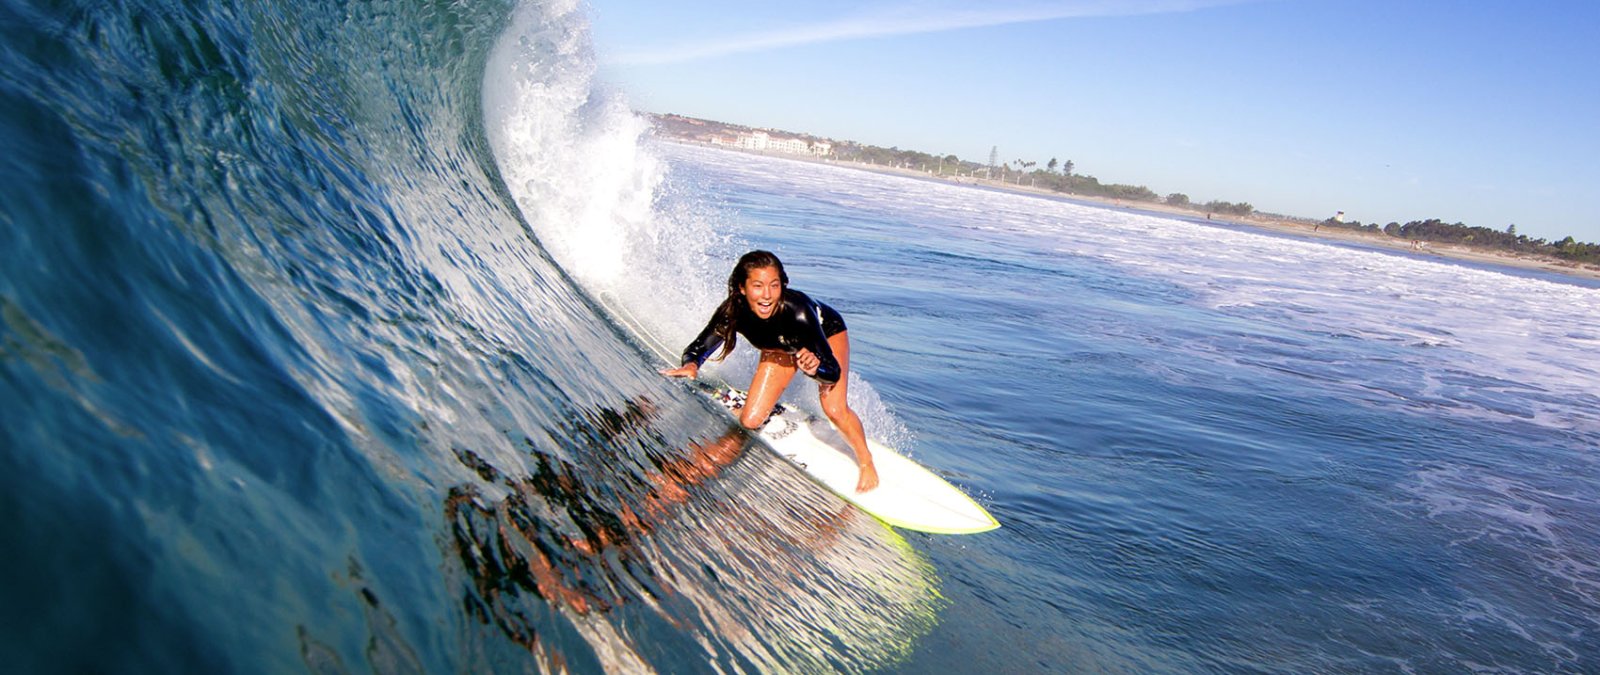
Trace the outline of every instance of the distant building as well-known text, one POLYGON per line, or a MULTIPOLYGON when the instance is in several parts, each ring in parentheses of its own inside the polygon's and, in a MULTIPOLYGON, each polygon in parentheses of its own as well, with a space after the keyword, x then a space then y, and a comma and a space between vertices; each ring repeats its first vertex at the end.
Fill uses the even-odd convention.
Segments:
POLYGON ((739 133, 736 137, 716 136, 710 139, 710 144, 760 152, 775 152, 789 154, 810 155, 825 157, 831 155, 831 144, 823 142, 811 142, 798 138, 775 138, 762 130, 748 133, 739 133))
POLYGON ((788 138, 784 139, 770 139, 767 145, 767 149, 773 151, 792 154, 810 154, 810 144, 804 140, 796 138, 788 138))
POLYGON ((765 132, 757 131, 750 134, 740 134, 737 139, 736 146, 742 149, 757 151, 763 151, 767 150, 770 142, 770 136, 765 132))

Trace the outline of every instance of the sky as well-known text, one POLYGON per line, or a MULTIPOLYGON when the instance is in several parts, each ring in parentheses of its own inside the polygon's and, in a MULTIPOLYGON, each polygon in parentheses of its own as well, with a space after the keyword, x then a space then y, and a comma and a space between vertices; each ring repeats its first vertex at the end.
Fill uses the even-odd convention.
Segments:
POLYGON ((621 91, 634 108, 945 155, 986 164, 994 147, 1003 161, 1073 161, 1075 173, 1206 201, 1250 202, 1258 211, 1321 219, 1343 211, 1347 220, 1382 224, 1435 218, 1557 241, 1566 237, 1600 244, 1600 0, 993 0, 983 1, 881 0, 790 2, 707 0, 587 0, 600 82, 621 91))

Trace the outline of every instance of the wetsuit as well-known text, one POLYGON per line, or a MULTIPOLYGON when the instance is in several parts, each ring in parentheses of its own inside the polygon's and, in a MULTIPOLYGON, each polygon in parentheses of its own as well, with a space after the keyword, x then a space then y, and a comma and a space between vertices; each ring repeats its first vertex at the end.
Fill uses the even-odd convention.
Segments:
MULTIPOLYGON (((841 374, 841 368, 826 339, 847 329, 842 316, 836 311, 798 291, 785 287, 770 319, 756 317, 742 297, 735 301, 735 330, 758 349, 783 351, 792 354, 803 348, 809 349, 821 361, 813 377, 822 382, 837 383, 841 374)), ((724 342, 717 332, 722 326, 722 316, 719 312, 682 354, 682 364, 701 364, 724 342)))

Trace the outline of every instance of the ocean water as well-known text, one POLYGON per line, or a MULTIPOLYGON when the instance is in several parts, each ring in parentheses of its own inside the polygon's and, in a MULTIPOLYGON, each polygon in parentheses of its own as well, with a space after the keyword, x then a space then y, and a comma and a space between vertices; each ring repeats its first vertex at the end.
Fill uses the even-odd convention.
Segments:
POLYGON ((748 241, 786 253, 793 284, 837 305, 851 323, 853 366, 911 438, 916 456, 982 497, 1006 528, 981 538, 922 538, 951 604, 903 670, 1093 672, 1587 672, 1600 667, 1596 448, 1600 446, 1600 378, 1593 356, 1600 334, 1600 290, 1588 282, 1213 227, 1206 224, 785 160, 665 146, 681 176, 677 190, 730 211, 748 241))
MULTIPOLYGON (((1588 672, 1600 670, 1600 507, 1599 288, 1580 281, 1253 233, 1178 219, 656 142, 623 97, 599 84, 579 2, 0 3, 0 641, 0 662, 13 672, 1588 672), (685 386, 658 376, 650 343, 682 344, 703 324, 734 255, 757 246, 780 253, 795 286, 839 308, 852 328, 853 401, 869 428, 976 495, 1005 526, 970 538, 895 532, 862 515, 775 459, 685 386), (632 335, 607 318, 606 304, 636 316, 651 335, 632 335)), ((717 367, 736 380, 751 368, 744 353, 717 367)), ((815 391, 802 383, 789 398, 810 406, 815 391)))

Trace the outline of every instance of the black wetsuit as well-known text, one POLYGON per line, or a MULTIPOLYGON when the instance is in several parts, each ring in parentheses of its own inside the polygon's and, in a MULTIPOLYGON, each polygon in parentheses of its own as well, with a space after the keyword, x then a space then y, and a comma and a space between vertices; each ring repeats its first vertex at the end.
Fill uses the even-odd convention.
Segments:
MULTIPOLYGON (((758 318, 742 298, 736 301, 735 314, 736 331, 758 349, 783 351, 792 354, 805 347, 818 357, 820 363, 813 377, 825 383, 837 383, 841 374, 841 368, 826 339, 847 329, 842 317, 838 312, 798 291, 785 287, 770 319, 758 318)), ((720 313, 713 317, 697 338, 683 351, 681 364, 701 364, 724 342, 718 334, 722 318, 720 313)))

